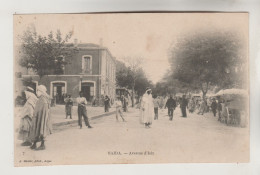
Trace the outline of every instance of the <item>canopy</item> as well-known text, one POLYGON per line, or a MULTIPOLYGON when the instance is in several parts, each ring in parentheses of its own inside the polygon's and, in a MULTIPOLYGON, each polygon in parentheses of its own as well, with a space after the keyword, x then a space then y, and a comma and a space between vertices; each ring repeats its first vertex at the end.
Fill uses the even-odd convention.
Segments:
POLYGON ((224 90, 220 90, 217 94, 216 92, 215 96, 230 95, 238 95, 247 96, 248 94, 246 90, 240 89, 226 89, 224 90))

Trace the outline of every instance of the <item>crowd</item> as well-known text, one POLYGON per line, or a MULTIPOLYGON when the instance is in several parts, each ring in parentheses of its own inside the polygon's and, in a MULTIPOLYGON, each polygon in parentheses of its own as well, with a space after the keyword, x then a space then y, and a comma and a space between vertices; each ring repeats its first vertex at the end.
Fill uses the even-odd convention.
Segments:
MULTIPOLYGON (((181 109, 182 117, 186 118, 187 114, 186 110, 188 109, 189 113, 196 113, 199 115, 203 115, 208 112, 212 112, 214 117, 218 116, 218 121, 226 123, 229 113, 226 107, 227 103, 219 98, 217 100, 214 98, 210 98, 192 97, 184 95, 181 97, 174 97, 171 95, 168 97, 157 96, 156 94, 152 95, 152 90, 148 87, 139 101, 140 115, 140 123, 144 125, 146 128, 150 128, 153 120, 159 120, 159 109, 167 108, 169 119, 172 122, 174 111, 178 105, 181 109)), ((23 140, 22 146, 30 146, 31 149, 36 150, 45 150, 45 140, 48 134, 52 134, 52 128, 50 112, 51 100, 50 96, 46 93, 47 91, 46 87, 42 85, 38 85, 36 93, 32 87, 27 87, 25 91, 26 102, 19 114, 21 118, 19 130, 19 139, 23 140), (42 144, 37 148, 37 142, 42 144)), ((128 108, 130 100, 128 95, 122 95, 114 101, 107 96, 103 96, 104 106, 104 111, 108 113, 112 103, 114 103, 116 108, 116 121, 119 115, 124 122, 126 122, 123 112, 128 112, 128 108)), ((79 92, 79 97, 76 98, 76 102, 78 106, 78 124, 81 130, 82 126, 82 117, 83 117, 85 124, 88 128, 92 128, 89 122, 86 109, 87 101, 82 92, 79 92)), ((65 106, 65 118, 72 118, 72 107, 74 102, 70 95, 68 95, 64 98, 65 106)), ((96 100, 92 101, 92 106, 95 106, 96 100)))

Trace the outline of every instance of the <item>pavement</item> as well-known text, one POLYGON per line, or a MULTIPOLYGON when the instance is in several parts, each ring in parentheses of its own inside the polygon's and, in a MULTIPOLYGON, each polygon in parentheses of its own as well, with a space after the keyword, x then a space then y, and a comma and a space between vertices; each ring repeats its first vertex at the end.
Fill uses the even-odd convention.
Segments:
POLYGON ((85 127, 81 129, 75 124, 63 126, 64 128, 47 137, 46 144, 46 150, 40 151, 36 151, 32 150, 28 147, 22 147, 20 141, 15 140, 15 156, 14 160, 15 166, 36 166, 59 165, 99 164, 116 164, 121 163, 125 164, 138 163, 208 163, 249 162, 249 127, 244 128, 227 126, 225 124, 218 122, 216 118, 211 113, 207 113, 202 116, 195 113, 188 113, 188 118, 182 118, 179 107, 174 112, 173 121, 169 121, 167 114, 167 110, 159 110, 159 120, 154 120, 151 128, 147 129, 139 122, 140 111, 129 107, 129 112, 124 113, 126 122, 123 122, 120 118, 117 122, 114 113, 91 121, 92 129, 85 127))
MULTIPOLYGON (((77 106, 73 106, 72 109, 72 119, 69 118, 69 116, 66 120, 65 111, 65 106, 63 105, 56 105, 55 107, 51 107, 51 119, 53 127, 54 130, 59 129, 56 127, 61 127, 59 126, 74 124, 78 122, 77 106)), ((109 110, 109 112, 104 113, 104 107, 97 107, 87 106, 87 114, 90 121, 98 118, 110 115, 115 113, 115 107, 112 106, 109 110)), ((16 117, 15 115, 15 128, 17 129, 19 126, 20 120, 17 115, 16 117)), ((18 114, 21 109, 21 107, 17 107, 16 109, 15 107, 15 113, 18 114)))

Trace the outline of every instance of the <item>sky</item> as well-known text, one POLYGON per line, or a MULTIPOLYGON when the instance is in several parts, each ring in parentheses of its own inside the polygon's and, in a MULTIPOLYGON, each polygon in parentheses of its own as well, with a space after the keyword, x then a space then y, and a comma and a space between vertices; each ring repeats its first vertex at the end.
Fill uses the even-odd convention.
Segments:
POLYGON ((48 14, 14 15, 14 43, 17 43, 19 37, 29 26, 34 25, 38 34, 46 35, 51 31, 55 31, 60 28, 62 34, 68 33, 69 31, 73 31, 71 42, 76 38, 79 42, 100 44, 101 38, 103 46, 108 48, 116 59, 121 60, 125 57, 139 57, 143 58, 143 62, 142 66, 148 78, 154 83, 160 81, 163 76, 170 67, 168 62, 170 47, 174 46, 174 42, 179 38, 194 32, 225 31, 230 31, 239 32, 243 38, 248 38, 248 15, 244 13, 237 14, 233 13, 138 13, 120 13, 114 14, 110 14, 48 14))

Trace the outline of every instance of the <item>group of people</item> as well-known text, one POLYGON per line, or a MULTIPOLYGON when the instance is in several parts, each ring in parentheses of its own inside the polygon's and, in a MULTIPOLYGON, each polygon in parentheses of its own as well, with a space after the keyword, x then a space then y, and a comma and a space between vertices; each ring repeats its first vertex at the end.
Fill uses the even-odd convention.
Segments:
POLYGON ((44 150, 45 148, 45 139, 48 135, 52 133, 51 119, 50 112, 51 99, 49 95, 45 92, 47 92, 46 86, 41 85, 37 87, 36 96, 34 89, 30 87, 27 87, 25 91, 26 97, 26 102, 21 111, 19 114, 21 118, 19 130, 19 139, 23 141, 22 146, 30 146, 31 149, 36 150, 44 150), (37 147, 37 142, 41 142, 41 146, 37 147))
MULTIPOLYGON (((149 88, 147 88, 145 93, 144 94, 141 99, 140 109, 141 111, 140 117, 140 121, 143 125, 144 123, 145 128, 150 128, 152 123, 152 120, 158 120, 158 112, 159 108, 162 108, 162 104, 161 106, 162 100, 163 98, 160 97, 155 95, 153 97, 152 94, 152 90, 149 88)), ((168 112, 169 120, 172 121, 174 111, 177 106, 176 98, 175 100, 171 95, 167 100, 164 106, 164 108, 168 108, 168 112)), ((178 102, 180 105, 181 110, 182 114, 182 117, 187 117, 186 108, 187 110, 188 102, 185 95, 183 95, 183 97, 178 102)))
POLYGON ((189 99, 188 105, 188 109, 190 113, 192 113, 197 110, 198 111, 197 114, 202 115, 204 115, 204 113, 212 111, 214 116, 215 117, 217 113, 218 105, 219 105, 215 98, 195 98, 193 97, 189 99))

